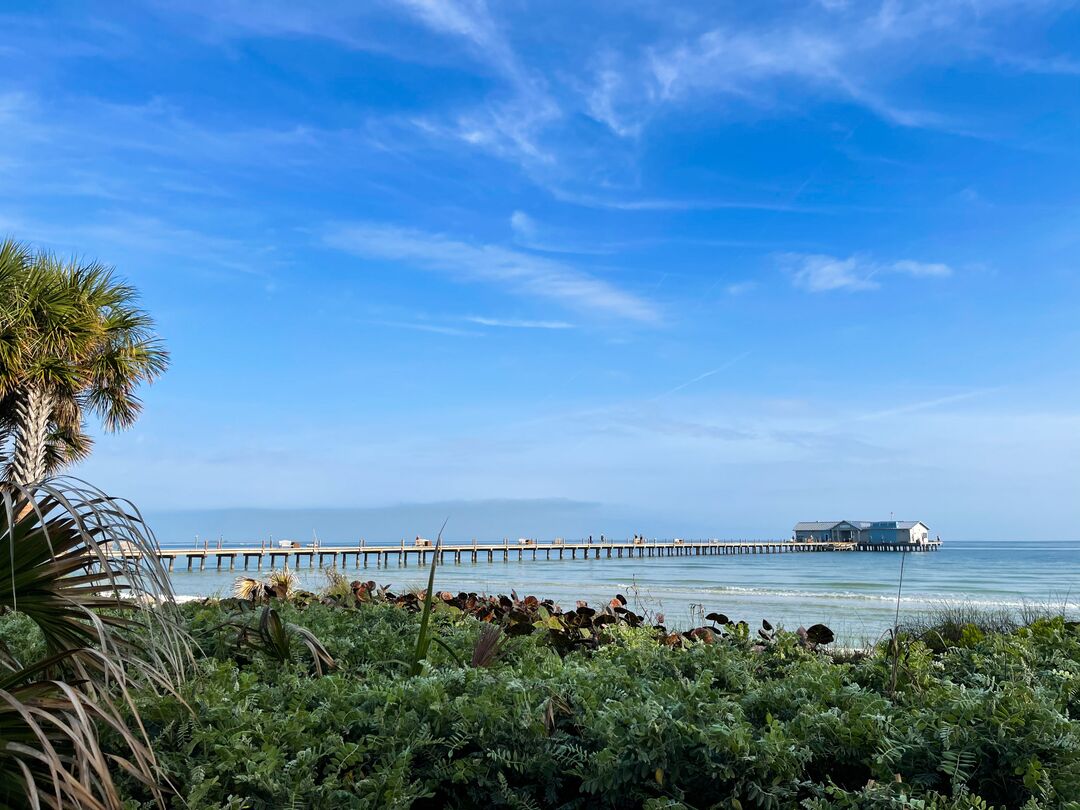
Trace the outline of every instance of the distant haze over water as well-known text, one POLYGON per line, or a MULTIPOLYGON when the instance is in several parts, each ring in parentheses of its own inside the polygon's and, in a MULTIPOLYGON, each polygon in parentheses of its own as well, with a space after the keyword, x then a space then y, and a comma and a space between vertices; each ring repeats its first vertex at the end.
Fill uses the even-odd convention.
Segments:
MULTIPOLYGON (((215 543, 220 536, 228 545, 248 544, 272 537, 310 541, 314 532, 323 543, 355 544, 362 536, 368 542, 395 542, 418 535, 435 537, 445 520, 446 540, 492 542, 529 536, 536 539, 600 537, 628 538, 636 534, 661 538, 788 539, 797 520, 890 519, 890 514, 846 514, 842 509, 820 510, 812 514, 781 508, 767 521, 707 520, 697 516, 677 516, 636 505, 612 505, 565 498, 457 500, 350 508, 316 507, 281 509, 246 507, 187 510, 147 509, 144 516, 162 543, 188 544, 197 536, 215 543)), ((970 534, 958 535, 942 529, 931 514, 895 514, 896 519, 921 520, 930 527, 931 535, 940 534, 943 540, 975 540, 970 534)))
MULTIPOLYGON (((418 503, 365 508, 310 508, 288 509, 239 508, 181 511, 149 510, 145 516, 161 542, 190 542, 195 535, 215 541, 221 535, 230 544, 255 541, 270 537, 310 540, 314 530, 322 542, 356 543, 361 536, 370 542, 396 541, 418 535, 435 537, 446 521, 445 539, 457 541, 498 541, 505 537, 515 540, 521 536, 549 539, 557 536, 582 537, 604 533, 617 537, 674 532, 692 536, 716 536, 717 530, 693 521, 678 526, 640 509, 606 506, 586 501, 554 499, 499 499, 418 503)), ((790 536, 790 526, 779 522, 773 530, 753 536, 781 538, 790 536)))

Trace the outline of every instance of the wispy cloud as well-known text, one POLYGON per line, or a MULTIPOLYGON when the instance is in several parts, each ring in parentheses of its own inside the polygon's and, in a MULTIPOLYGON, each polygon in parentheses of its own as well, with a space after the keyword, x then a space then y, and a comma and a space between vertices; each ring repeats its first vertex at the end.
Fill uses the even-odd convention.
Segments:
POLYGON ((665 37, 662 27, 654 44, 621 54, 607 51, 594 62, 591 81, 581 94, 587 113, 620 137, 637 137, 646 125, 667 106, 686 103, 696 98, 721 99, 758 110, 786 110, 824 95, 847 100, 869 110, 884 120, 903 127, 931 127, 959 131, 958 123, 943 113, 916 108, 890 97, 890 80, 915 64, 987 57, 1023 70, 1073 74, 1077 64, 1066 58, 1012 57, 1010 49, 990 48, 982 41, 987 22, 1023 7, 1014 0, 990 3, 906 0, 876 4, 861 4, 822 0, 820 10, 807 6, 790 14, 766 16, 764 21, 699 19, 698 34, 665 37), (920 44, 932 36, 936 43, 949 43, 930 51, 920 44), (881 57, 902 51, 903 59, 889 62, 881 57))
POLYGON ((889 268, 893 271, 917 277, 944 277, 952 274, 952 268, 946 264, 940 263, 929 263, 906 260, 902 260, 893 263, 889 268))
MULTIPOLYGON (((528 4, 501 4, 478 0, 388 0, 355 6, 307 6, 275 0, 227 0, 209 5, 189 0, 154 5, 161 14, 195 16, 216 33, 227 31, 236 36, 318 37, 349 48, 392 54, 395 58, 430 65, 451 64, 485 75, 482 94, 444 108, 411 113, 404 118, 414 134, 436 148, 464 144, 518 165, 534 180, 545 187, 603 175, 636 176, 636 144, 616 145, 620 139, 636 141, 655 118, 673 107, 704 101, 713 115, 738 106, 762 114, 785 114, 824 99, 855 104, 900 127, 932 127, 986 138, 986 129, 954 120, 950 112, 921 109, 918 97, 905 96, 900 79, 920 67, 975 61, 1021 71, 1074 74, 1080 69, 1071 57, 1022 52, 994 38, 1015 13, 1052 11, 1053 0, 893 0, 863 3, 845 0, 823 0, 774 14, 743 14, 717 6, 660 10, 653 4, 633 4, 623 12, 648 20, 645 37, 571 36, 556 51, 546 46, 557 27, 545 19, 540 29, 545 45, 537 50, 536 22, 543 16, 528 4), (581 129, 585 116, 601 124, 614 136, 605 139, 596 126, 581 129), (398 37, 403 20, 420 36, 398 37), (446 41, 447 47, 432 47, 432 36, 446 41)), ((749 203, 647 199, 592 203, 625 210, 683 210, 760 207, 749 203)))
POLYGON ((595 243, 589 239, 582 239, 580 234, 567 232, 564 228, 553 227, 537 220, 523 211, 516 210, 510 218, 510 225, 515 244, 528 250, 542 253, 573 254, 582 256, 595 255, 607 255, 620 252, 642 243, 629 241, 595 243))
POLYGON ((505 83, 507 92, 445 118, 422 117, 416 120, 417 125, 428 133, 452 138, 527 166, 534 163, 548 164, 555 161, 554 155, 540 144, 540 136, 547 127, 562 117, 562 107, 548 89, 546 81, 525 66, 492 16, 484 0, 395 0, 409 14, 435 32, 466 41, 479 61, 490 66, 505 83))
POLYGON ((622 70, 612 67, 604 67, 596 72, 594 85, 585 91, 584 96, 588 114, 596 120, 604 124, 617 135, 623 137, 635 137, 640 134, 646 123, 645 117, 640 110, 620 109, 620 100, 627 91, 626 83, 627 77, 622 70))
POLYGON ((213 3, 206 3, 199 0, 172 0, 150 3, 151 8, 166 17, 195 20, 199 36, 213 43, 245 38, 294 38, 303 37, 323 40, 355 50, 388 51, 387 43, 373 32, 371 22, 379 9, 378 4, 300 4, 286 0, 223 0, 213 3))
POLYGON ((563 330, 574 328, 574 324, 565 321, 545 320, 512 319, 477 316, 468 316, 465 320, 483 326, 499 328, 530 329, 563 330))
POLYGON ((820 254, 804 254, 786 253, 779 257, 781 265, 790 276, 795 286, 809 292, 817 293, 841 290, 848 291, 863 291, 877 289, 880 285, 879 278, 884 274, 900 274, 920 278, 942 278, 952 274, 952 268, 946 264, 901 260, 888 263, 878 262, 864 255, 855 255, 843 258, 820 254))
POLYGON ((933 409, 974 398, 1000 390, 1000 388, 981 388, 941 397, 919 401, 891 408, 861 414, 850 417, 854 421, 869 421, 933 409))
POLYGON ((512 229, 517 236, 523 239, 532 240, 536 238, 538 233, 537 222, 525 212, 519 210, 515 210, 510 217, 510 224, 512 229))
MULTIPOLYGON (((236 119, 215 125, 165 98, 155 96, 138 103, 124 103, 89 97, 60 100, 26 93, 0 93, 0 124, 4 125, 4 134, 0 141, 0 154, 29 163, 37 150, 47 146, 51 162, 66 161, 75 173, 111 160, 122 162, 125 167, 134 164, 153 166, 155 172, 179 171, 182 167, 225 166, 234 171, 247 167, 293 169, 310 166, 342 144, 358 140, 359 132, 323 130, 300 122, 263 126, 236 119)), ((211 189, 216 180, 206 180, 211 189)), ((110 180, 109 171, 100 173, 110 180)))
POLYGON ((829 36, 808 33, 801 29, 754 31, 713 28, 696 39, 665 50, 654 50, 648 56, 647 63, 655 91, 662 100, 673 100, 697 90, 711 90, 747 97, 758 83, 780 78, 791 77, 814 81, 835 81, 841 73, 838 64, 845 49, 841 42, 829 36))
POLYGON ((461 281, 486 282, 500 285, 519 295, 557 301, 568 306, 642 322, 656 322, 660 315, 649 301, 565 263, 496 245, 471 243, 441 235, 379 223, 363 222, 336 226, 327 231, 324 241, 328 245, 366 259, 400 262, 431 271, 439 272, 461 281))
POLYGON ((744 295, 756 289, 757 285, 756 281, 747 280, 745 281, 731 283, 725 286, 725 291, 728 295, 735 296, 739 296, 744 295))
POLYGON ((542 74, 530 69, 519 57, 484 0, 386 0, 381 3, 303 6, 278 0, 230 0, 210 5, 182 0, 168 8, 168 13, 182 13, 205 22, 210 37, 303 37, 326 40, 354 50, 393 54, 397 58, 428 65, 459 62, 463 52, 472 60, 472 66, 502 83, 502 90, 447 112, 414 114, 408 124, 433 141, 448 140, 469 145, 523 165, 551 163, 556 157, 540 143, 543 130, 563 115, 542 74), (388 19, 409 20, 436 36, 454 44, 447 48, 431 48, 428 40, 416 45, 412 40, 425 39, 380 36, 388 19))
POLYGON ((179 224, 151 216, 120 210, 102 211, 89 220, 68 222, 64 221, 0 217, 0 233, 18 233, 20 237, 62 254, 86 252, 108 262, 116 262, 122 257, 167 258, 172 266, 209 275, 236 272, 263 279, 272 277, 286 262, 273 246, 268 246, 255 239, 245 239, 179 224))
POLYGON ((716 375, 728 369, 750 355, 750 351, 745 351, 731 358, 719 366, 696 376, 678 385, 651 398, 647 402, 655 402, 683 390, 688 387, 706 379, 716 375))
POLYGON ((494 100, 465 109, 448 118, 418 117, 413 122, 418 131, 437 139, 448 139, 466 144, 511 162, 520 164, 526 169, 555 165, 558 155, 542 143, 540 135, 548 127, 563 116, 558 104, 547 95, 538 92, 511 95, 507 98, 494 100))
POLYGON ((516 56, 506 40, 499 31, 483 0, 395 0, 398 4, 418 20, 436 32, 460 38, 474 46, 479 56, 516 80, 521 79, 521 69, 516 56))
POLYGON ((482 336, 480 332, 462 329, 448 326, 412 321, 396 321, 374 320, 366 323, 390 328, 410 330, 455 337, 477 337, 482 336))
POLYGON ((858 257, 843 259, 825 255, 808 255, 786 254, 782 260, 787 264, 794 285, 810 292, 821 292, 837 290, 864 290, 875 289, 880 285, 872 279, 874 269, 862 263, 858 257))
POLYGON ((987 56, 1002 65, 1022 73, 1027 73, 1069 76, 1080 76, 1080 61, 1070 57, 1058 55, 1048 56, 1026 55, 1011 49, 992 49, 987 51, 987 56))
POLYGON ((592 193, 584 193, 553 186, 549 190, 556 199, 584 207, 626 211, 669 211, 748 210, 797 213, 819 213, 827 210, 822 208, 795 204, 788 200, 748 200, 713 198, 646 198, 623 195, 619 196, 613 195, 603 196, 592 193))

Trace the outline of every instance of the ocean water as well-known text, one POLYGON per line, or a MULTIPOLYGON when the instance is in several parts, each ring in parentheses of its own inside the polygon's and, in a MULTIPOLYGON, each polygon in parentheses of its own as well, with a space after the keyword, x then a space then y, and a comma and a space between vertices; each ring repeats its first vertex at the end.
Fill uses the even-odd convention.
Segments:
MULTIPOLYGON (((701 614, 715 611, 755 624, 764 619, 790 629, 820 622, 829 625, 844 644, 857 645, 877 640, 894 622, 901 562, 904 558, 904 576, 900 607, 901 620, 946 603, 1018 610, 1026 604, 1050 604, 1075 614, 1080 604, 1080 541, 945 541, 940 551, 916 553, 850 552, 684 557, 538 560, 513 559, 442 564, 437 569, 436 586, 438 590, 528 594, 550 598, 567 608, 582 598, 596 607, 621 592, 634 608, 662 618, 672 628, 700 623, 701 614)), ((215 571, 210 560, 208 570, 188 572, 180 561, 172 575, 175 592, 181 596, 211 596, 228 594, 236 577, 246 572, 215 571)), ((374 580, 396 591, 426 586, 427 569, 417 565, 414 556, 411 566, 398 567, 395 560, 384 567, 348 568, 341 571, 350 579, 374 580)), ((326 583, 325 572, 305 566, 293 569, 304 586, 314 590, 326 583)))

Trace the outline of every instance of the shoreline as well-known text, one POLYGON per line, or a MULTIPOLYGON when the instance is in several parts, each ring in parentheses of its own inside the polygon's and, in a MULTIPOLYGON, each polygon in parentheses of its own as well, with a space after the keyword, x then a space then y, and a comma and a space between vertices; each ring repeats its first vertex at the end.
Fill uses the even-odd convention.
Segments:
MULTIPOLYGON (((692 626, 701 612, 718 611, 750 620, 766 620, 789 627, 823 621, 855 645, 874 641, 894 623, 902 555, 855 553, 675 557, 655 559, 543 560, 508 561, 445 563, 436 568, 436 589, 456 592, 540 594, 567 606, 581 599, 600 605, 616 593, 623 593, 639 612, 664 613, 667 623, 692 626)), ((949 604, 988 611, 1009 610, 1019 613, 1035 606, 1075 615, 1080 594, 1080 562, 1073 543, 1034 546, 1024 543, 999 544, 954 542, 934 554, 908 554, 900 601, 901 619, 915 619, 949 604)), ((175 570, 170 576, 174 592, 185 599, 230 595, 237 576, 264 577, 271 571, 266 566, 260 571, 175 570)), ((374 580, 396 592, 425 587, 429 566, 403 565, 355 567, 338 569, 346 580, 374 580)), ((303 588, 316 592, 326 584, 326 568, 289 566, 303 588)))
MULTIPOLYGON (((798 628, 821 623, 833 628, 837 637, 833 650, 855 652, 872 648, 893 629, 895 613, 890 609, 876 621, 848 611, 826 615, 816 613, 802 600, 789 597, 784 600, 789 608, 780 614, 765 615, 727 608, 722 611, 736 621, 744 621, 753 628, 765 620, 778 629, 793 632, 798 628)), ((992 617, 994 621, 1026 623, 1034 616, 1061 616, 1069 620, 1080 617, 1080 610, 1076 606, 1047 601, 1020 601, 1010 607, 994 602, 981 602, 965 599, 947 599, 916 601, 918 608, 912 609, 901 600, 900 627, 924 626, 928 620, 945 616, 992 617)), ((690 612, 670 612, 659 601, 649 604, 618 591, 601 597, 581 593, 575 598, 552 598, 542 592, 518 593, 518 598, 546 599, 562 610, 573 610, 573 606, 603 609, 614 598, 623 597, 631 608, 651 622, 666 625, 675 631, 683 631, 702 624, 707 614, 722 608, 698 602, 690 612)), ((174 594, 177 605, 207 601, 211 603, 234 597, 231 589, 205 594, 174 594)), ((498 598, 505 595, 495 590, 467 588, 463 590, 440 588, 437 578, 435 593, 455 597, 461 594, 474 594, 481 599, 498 598)), ((398 593, 424 593, 419 585, 394 589, 398 593)), ((309 591, 317 596, 322 588, 309 591)), ((368 580, 351 580, 356 585, 368 580)), ((266 578, 246 577, 262 581, 266 578)))

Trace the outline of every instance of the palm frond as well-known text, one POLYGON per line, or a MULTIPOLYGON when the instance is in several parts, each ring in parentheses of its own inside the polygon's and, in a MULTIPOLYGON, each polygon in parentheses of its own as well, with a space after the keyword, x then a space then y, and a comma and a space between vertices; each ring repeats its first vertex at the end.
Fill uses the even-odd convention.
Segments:
MULTIPOLYGON (((0 801, 5 807, 25 803, 32 807, 81 810, 111 810, 121 805, 111 774, 117 767, 145 784, 161 805, 164 801, 157 783, 156 761, 142 728, 133 731, 125 724, 117 704, 107 695, 89 693, 74 683, 43 678, 43 672, 64 666, 64 659, 75 657, 75 651, 68 651, 0 678, 0 801), (111 729, 128 755, 105 754, 99 744, 99 730, 104 727, 111 729)), ((121 681, 122 675, 107 658, 98 654, 100 667, 121 681)), ((131 709, 130 698, 123 694, 123 702, 131 709)))
POLYGON ((250 621, 250 611, 243 610, 233 616, 223 625, 235 628, 238 632, 236 649, 263 654, 280 663, 291 661, 294 656, 294 640, 298 640, 310 656, 315 674, 321 676, 325 671, 336 667, 336 662, 319 639, 308 629, 295 624, 282 621, 278 610, 268 605, 263 607, 255 624, 250 621))
POLYGON ((153 318, 139 307, 136 289, 118 280, 109 266, 77 259, 63 260, 45 251, 32 255, 13 243, 0 245, 0 409, 0 422, 23 410, 37 411, 36 404, 27 402, 45 392, 55 410, 30 424, 16 421, 12 433, 21 467, 13 478, 20 481, 38 480, 49 467, 72 462, 79 453, 55 451, 64 447, 55 443, 50 452, 47 435, 50 430, 70 429, 84 422, 85 411, 94 412, 111 432, 132 425, 142 410, 137 388, 158 378, 168 368, 169 356, 155 332, 153 318))
POLYGON ((234 582, 232 591, 234 597, 248 601, 254 601, 264 595, 265 587, 261 581, 245 576, 238 576, 234 582))
POLYGON ((171 682, 182 676, 190 660, 190 644, 178 621, 169 577, 159 559, 157 541, 132 503, 112 498, 78 479, 62 478, 28 487, 9 485, 0 488, 0 610, 18 610, 33 620, 41 629, 50 652, 84 648, 96 649, 142 666, 149 663, 155 672, 171 682))
POLYGON ((267 575, 266 585, 269 591, 276 597, 282 599, 287 599, 292 592, 296 590, 299 581, 295 573, 290 570, 287 565, 281 570, 273 570, 267 575))
POLYGON ((0 612, 19 611, 41 630, 47 650, 45 659, 21 668, 7 655, 0 673, 0 805, 96 810, 121 806, 111 775, 120 770, 145 783, 163 806, 159 785, 164 782, 129 691, 136 682, 173 692, 191 662, 190 642, 177 621, 168 577, 160 562, 155 538, 133 505, 110 497, 79 480, 65 478, 30 486, 0 485, 0 612), (123 752, 105 754, 99 744, 99 732, 109 728, 123 752))

